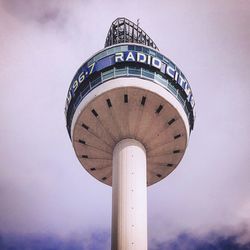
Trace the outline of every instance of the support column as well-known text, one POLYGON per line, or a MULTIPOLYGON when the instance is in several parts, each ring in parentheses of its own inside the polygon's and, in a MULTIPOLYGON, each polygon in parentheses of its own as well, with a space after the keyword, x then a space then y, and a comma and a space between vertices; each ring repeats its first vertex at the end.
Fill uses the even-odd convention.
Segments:
POLYGON ((131 139, 124 139, 117 144, 113 152, 112 186, 112 250, 147 250, 147 188, 146 177, 147 173, 146 168, 146 152, 144 146, 138 141, 131 139))

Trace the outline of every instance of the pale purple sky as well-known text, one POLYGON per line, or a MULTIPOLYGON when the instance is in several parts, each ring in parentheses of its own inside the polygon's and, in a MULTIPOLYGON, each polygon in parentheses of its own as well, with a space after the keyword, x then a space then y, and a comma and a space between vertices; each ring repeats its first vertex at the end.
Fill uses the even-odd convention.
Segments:
POLYGON ((0 138, 0 233, 31 234, 53 234, 63 238, 78 237, 87 239, 92 232, 98 229, 109 232, 111 225, 111 188, 97 181, 82 168, 75 155, 65 127, 64 107, 66 95, 71 79, 80 65, 94 53, 103 48, 106 35, 112 21, 119 16, 124 16, 135 22, 139 17, 141 27, 150 35, 162 52, 179 66, 191 84, 196 104, 197 119, 185 156, 176 170, 164 180, 148 189, 148 213, 149 239, 161 242, 171 240, 181 233, 185 232, 202 237, 212 232, 216 232, 223 235, 238 235, 237 240, 242 243, 250 241, 250 137, 248 133, 250 126, 250 88, 249 84, 250 52, 250 2, 246 0, 190 1, 145 1, 141 0, 127 1, 79 1, 0 0, 0 113, 1 117, 0 138))

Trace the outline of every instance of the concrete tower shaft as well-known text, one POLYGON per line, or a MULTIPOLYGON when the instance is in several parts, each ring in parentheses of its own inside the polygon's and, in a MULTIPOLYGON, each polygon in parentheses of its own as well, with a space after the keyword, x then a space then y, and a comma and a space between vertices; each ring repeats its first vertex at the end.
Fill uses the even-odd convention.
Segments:
POLYGON ((113 152, 113 172, 112 195, 112 249, 127 249, 140 250, 147 249, 147 203, 146 180, 146 151, 143 145, 137 141, 132 139, 124 139, 117 144, 113 152))

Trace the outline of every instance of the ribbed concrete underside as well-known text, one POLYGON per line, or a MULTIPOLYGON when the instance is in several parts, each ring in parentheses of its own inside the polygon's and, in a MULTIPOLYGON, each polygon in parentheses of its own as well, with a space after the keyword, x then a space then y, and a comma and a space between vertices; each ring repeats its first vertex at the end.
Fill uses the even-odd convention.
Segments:
POLYGON ((135 87, 122 87, 116 89, 110 90, 94 98, 83 110, 77 119, 74 125, 73 136, 73 145, 78 158, 81 163, 90 174, 105 184, 112 185, 112 156, 115 145, 121 140, 127 138, 135 139, 141 142, 145 146, 147 157, 147 185, 151 185, 161 180, 173 171, 183 156, 187 142, 187 134, 185 125, 180 115, 176 109, 162 97, 154 93, 147 90, 135 87))

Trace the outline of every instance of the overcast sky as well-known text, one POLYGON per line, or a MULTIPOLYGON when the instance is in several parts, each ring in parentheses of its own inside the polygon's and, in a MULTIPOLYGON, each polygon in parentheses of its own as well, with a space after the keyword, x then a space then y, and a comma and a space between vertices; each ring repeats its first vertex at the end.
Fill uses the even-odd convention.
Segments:
MULTIPOLYGON (((182 235, 211 242, 220 237, 228 238, 233 237, 233 241, 243 246, 250 243, 250 137, 248 133, 250 126, 250 88, 249 84, 250 52, 250 0, 166 1, 148 1, 142 0, 124 1, 78 0, 72 1, 0 0, 0 113, 1 117, 0 134, 0 246, 15 246, 16 238, 43 237, 53 237, 58 241, 70 242, 76 244, 74 249, 110 249, 111 209, 111 188, 97 181, 82 168, 75 155, 65 127, 64 107, 67 91, 74 74, 81 64, 94 53, 103 48, 106 35, 112 21, 120 16, 125 16, 135 22, 140 17, 140 25, 153 39, 162 53, 174 61, 184 73, 191 85, 196 103, 196 111, 197 117, 185 156, 175 171, 165 179, 148 189, 148 218, 149 242, 151 249, 174 249, 168 245, 182 235)), ((189 249, 190 245, 185 245, 184 249, 189 249)))

